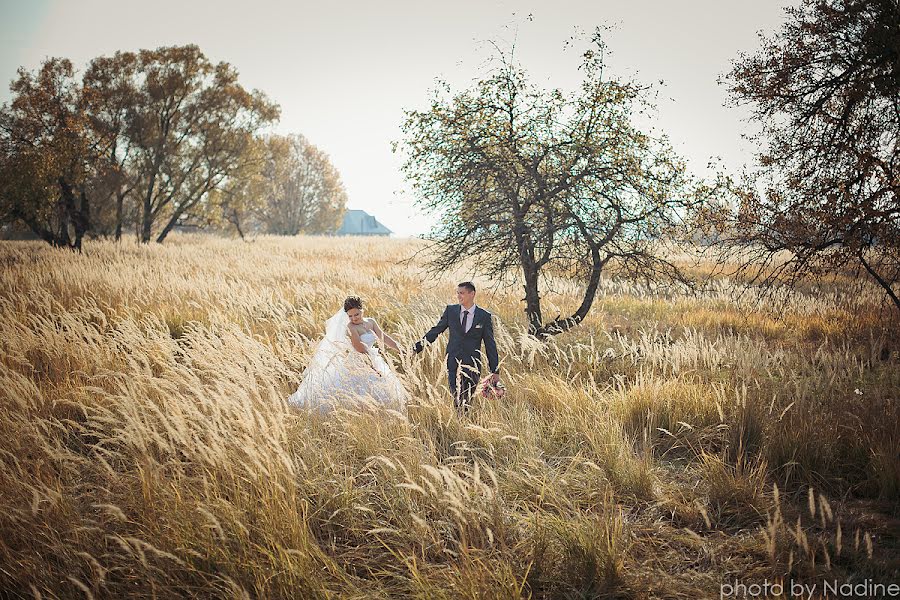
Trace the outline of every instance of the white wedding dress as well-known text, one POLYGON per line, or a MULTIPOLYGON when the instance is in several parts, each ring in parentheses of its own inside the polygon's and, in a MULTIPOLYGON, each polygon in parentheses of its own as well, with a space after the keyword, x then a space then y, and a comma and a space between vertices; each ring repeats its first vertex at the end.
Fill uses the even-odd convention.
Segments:
POLYGON ((326 336, 319 344, 303 375, 302 381, 296 392, 290 396, 289 402, 302 407, 327 411, 340 407, 355 408, 373 404, 401 411, 405 409, 408 394, 399 378, 375 346, 376 336, 372 331, 360 335, 360 341, 366 346, 367 352, 362 354, 353 348, 346 330, 350 318, 341 310, 326 322, 326 336))

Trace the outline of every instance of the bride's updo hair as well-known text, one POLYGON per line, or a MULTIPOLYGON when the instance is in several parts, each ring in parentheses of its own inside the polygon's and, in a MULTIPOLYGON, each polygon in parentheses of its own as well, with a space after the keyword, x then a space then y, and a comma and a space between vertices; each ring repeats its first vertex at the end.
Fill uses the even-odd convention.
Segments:
POLYGON ((358 296, 348 296, 345 300, 343 306, 345 313, 354 308, 362 310, 363 308, 363 303, 362 299, 358 296))

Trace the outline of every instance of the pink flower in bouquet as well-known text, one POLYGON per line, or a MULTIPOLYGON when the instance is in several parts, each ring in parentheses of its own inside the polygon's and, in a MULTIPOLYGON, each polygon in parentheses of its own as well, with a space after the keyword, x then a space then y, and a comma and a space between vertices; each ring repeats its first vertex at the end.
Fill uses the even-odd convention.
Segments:
POLYGON ((480 395, 486 398, 494 398, 499 399, 505 396, 506 390, 505 386, 499 380, 494 383, 492 375, 489 375, 482 379, 478 386, 480 395))

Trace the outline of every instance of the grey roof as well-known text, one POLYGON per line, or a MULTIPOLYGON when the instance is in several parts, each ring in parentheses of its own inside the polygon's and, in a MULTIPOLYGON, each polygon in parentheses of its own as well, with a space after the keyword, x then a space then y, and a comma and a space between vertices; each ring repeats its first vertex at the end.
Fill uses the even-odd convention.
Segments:
POLYGON ((362 210, 354 210, 346 210, 341 227, 336 231, 336 235, 390 235, 392 231, 379 222, 375 217, 362 210))

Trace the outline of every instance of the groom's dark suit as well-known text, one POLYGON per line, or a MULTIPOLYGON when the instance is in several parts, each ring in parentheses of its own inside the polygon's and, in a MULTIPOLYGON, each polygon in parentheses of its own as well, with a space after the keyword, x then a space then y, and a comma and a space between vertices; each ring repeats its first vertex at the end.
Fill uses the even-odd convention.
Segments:
MULTIPOLYGON (((459 407, 466 406, 480 378, 481 367, 485 360, 480 347, 484 344, 489 369, 493 373, 499 373, 499 358, 493 330, 491 313, 475 305, 474 315, 467 315, 468 330, 463 329, 462 316, 463 308, 460 304, 447 306, 438 323, 424 335, 424 339, 433 344, 440 333, 449 328, 450 332, 447 348, 447 363, 449 387, 459 407)), ((424 346, 421 341, 416 343, 414 350, 419 353, 424 346)))

